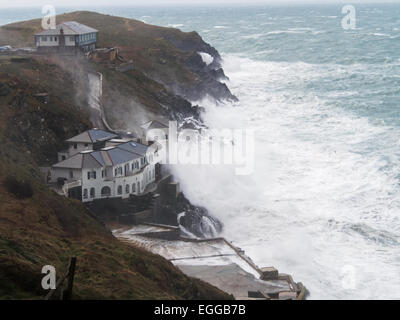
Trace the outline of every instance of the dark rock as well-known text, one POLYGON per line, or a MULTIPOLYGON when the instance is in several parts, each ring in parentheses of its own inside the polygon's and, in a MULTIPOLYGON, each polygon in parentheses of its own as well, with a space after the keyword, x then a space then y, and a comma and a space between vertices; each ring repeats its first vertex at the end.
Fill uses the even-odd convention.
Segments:
POLYGON ((216 69, 210 70, 210 74, 216 79, 220 81, 223 80, 229 80, 229 79, 225 74, 222 68, 218 68, 220 69, 216 69))
POLYGON ((1 83, 0 81, 0 96, 7 96, 9 94, 10 90, 8 85, 4 83, 1 83))
POLYGON ((185 230, 198 237, 203 238, 213 237, 217 237, 222 230, 223 225, 220 221, 208 214, 207 208, 196 206, 190 203, 188 199, 181 193, 178 198, 177 211, 179 214, 179 219, 178 223, 183 227, 183 231, 185 234, 185 230))

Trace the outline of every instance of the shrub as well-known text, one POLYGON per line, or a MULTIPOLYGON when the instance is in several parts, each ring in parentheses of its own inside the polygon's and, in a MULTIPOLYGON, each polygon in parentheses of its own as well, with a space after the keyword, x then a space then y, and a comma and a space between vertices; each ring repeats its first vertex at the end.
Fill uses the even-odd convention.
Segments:
POLYGON ((31 184, 27 182, 22 181, 18 181, 15 177, 11 176, 7 176, 4 181, 4 184, 8 192, 9 192, 22 199, 27 198, 29 198, 33 196, 33 190, 31 184))

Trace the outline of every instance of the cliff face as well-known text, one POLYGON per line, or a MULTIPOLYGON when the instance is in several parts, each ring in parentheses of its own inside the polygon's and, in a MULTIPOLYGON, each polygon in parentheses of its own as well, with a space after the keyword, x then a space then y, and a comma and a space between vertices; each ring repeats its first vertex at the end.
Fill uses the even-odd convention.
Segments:
MULTIPOLYGON (((64 272, 69 256, 76 255, 78 259, 74 289, 74 298, 139 299, 143 298, 222 299, 231 297, 214 287, 184 275, 169 262, 162 258, 134 247, 129 247, 117 241, 85 208, 80 202, 58 196, 47 187, 42 181, 38 166, 55 163, 57 151, 64 147, 63 140, 91 126, 87 106, 87 72, 100 71, 104 76, 104 103, 107 114, 114 125, 128 127, 142 122, 147 117, 182 117, 186 115, 199 114, 199 110, 174 91, 185 88, 185 78, 192 79, 193 86, 200 79, 186 64, 175 63, 172 57, 183 59, 194 53, 175 47, 179 45, 204 50, 211 50, 194 35, 171 30, 184 40, 171 36, 177 43, 173 44, 171 40, 146 37, 141 44, 142 52, 156 51, 146 62, 150 65, 149 70, 137 60, 135 69, 124 73, 115 71, 109 65, 88 61, 84 58, 33 56, 22 57, 0 56, 0 190, 0 290, 0 298, 40 298, 45 294, 40 287, 41 267, 47 264, 54 265, 60 273, 64 272), (163 55, 169 57, 165 69, 156 65, 155 59, 163 55), (182 68, 171 74, 176 89, 162 83, 169 81, 168 73, 175 68, 182 68), (170 50, 157 52, 156 45, 159 41, 170 50), (44 100, 38 93, 46 93, 49 100, 44 100), (184 37, 195 37, 187 43, 184 37), (154 80, 157 74, 159 81, 154 80)), ((131 42, 114 29, 109 19, 118 18, 88 13, 62 15, 59 19, 80 21, 101 30, 109 23, 110 30, 102 34, 103 45, 127 45, 131 42)), ((15 46, 28 44, 39 23, 31 21, 0 28, 0 43, 8 43, 15 46)), ((126 25, 127 31, 134 27, 148 28, 141 23, 119 18, 119 26, 126 25)), ((151 27, 155 34, 160 35, 168 29, 151 27)))
MULTIPOLYGON (((65 21, 76 21, 100 30, 98 47, 120 47, 120 53, 127 60, 133 59, 136 69, 151 79, 158 82, 171 92, 191 101, 200 99, 208 94, 217 100, 224 99, 236 100, 225 84, 217 81, 224 76, 220 63, 221 59, 216 49, 204 42, 196 32, 185 33, 177 29, 160 27, 146 24, 140 21, 95 13, 80 11, 57 16, 57 23, 65 21), (198 52, 206 52, 215 59, 210 65, 204 63, 198 52)), ((34 46, 32 34, 41 31, 41 21, 37 19, 29 21, 7 25, 0 28, 0 43, 15 46, 34 46)))

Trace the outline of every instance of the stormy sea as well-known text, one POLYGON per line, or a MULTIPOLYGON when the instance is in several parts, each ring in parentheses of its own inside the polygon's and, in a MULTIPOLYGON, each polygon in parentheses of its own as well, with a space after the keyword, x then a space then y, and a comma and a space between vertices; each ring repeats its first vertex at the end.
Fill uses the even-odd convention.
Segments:
MULTIPOLYGON (((239 102, 217 104, 210 100, 196 101, 206 109, 204 121, 210 128, 250 128, 255 130, 254 171, 249 175, 236 175, 230 166, 182 166, 174 168, 174 173, 179 180, 185 194, 194 204, 203 206, 224 224, 222 235, 244 250, 260 266, 276 266, 279 271, 292 274, 309 288, 311 299, 349 299, 400 298, 400 101, 400 5, 355 5, 356 21, 353 29, 342 27, 342 5, 304 6, 166 7, 138 8, 109 7, 88 8, 99 12, 138 19, 147 23, 178 28, 184 31, 196 31, 222 54, 224 71, 229 78, 227 84, 239 102)), ((0 11, 0 24, 41 16, 40 9, 8 9, 0 11)), ((56 12, 79 10, 83 8, 67 8, 56 12)), ((210 56, 202 55, 206 63, 210 56)))

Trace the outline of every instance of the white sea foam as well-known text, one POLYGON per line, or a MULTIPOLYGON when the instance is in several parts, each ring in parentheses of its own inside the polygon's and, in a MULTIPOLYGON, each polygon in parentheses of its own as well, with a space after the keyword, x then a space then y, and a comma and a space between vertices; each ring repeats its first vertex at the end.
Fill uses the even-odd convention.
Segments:
POLYGON ((184 26, 184 24, 169 24, 166 26, 174 28, 179 28, 184 26))
POLYGON ((236 56, 224 56, 224 70, 231 80, 229 86, 241 101, 236 105, 215 106, 211 101, 202 101, 206 109, 205 121, 211 128, 250 127, 256 129, 256 148, 255 173, 250 176, 235 176, 231 168, 219 166, 174 168, 175 174, 181 182, 187 196, 195 203, 204 206, 224 223, 224 235, 242 248, 261 266, 274 265, 282 272, 288 272, 307 285, 311 292, 311 298, 400 298, 400 280, 397 276, 400 264, 399 256, 400 230, 400 195, 397 176, 400 163, 396 156, 399 146, 397 129, 385 126, 374 126, 366 119, 334 106, 330 105, 311 91, 304 91, 304 85, 327 75, 335 79, 369 66, 359 64, 348 67, 336 65, 316 65, 298 62, 261 62, 236 56), (349 288, 347 284, 354 280, 355 288, 349 288))
POLYGON ((203 52, 198 52, 198 53, 201 57, 203 61, 206 65, 210 65, 214 60, 214 59, 210 54, 203 52))
POLYGON ((266 33, 266 35, 271 35, 288 34, 302 34, 308 32, 304 30, 274 30, 276 31, 271 31, 266 33))

